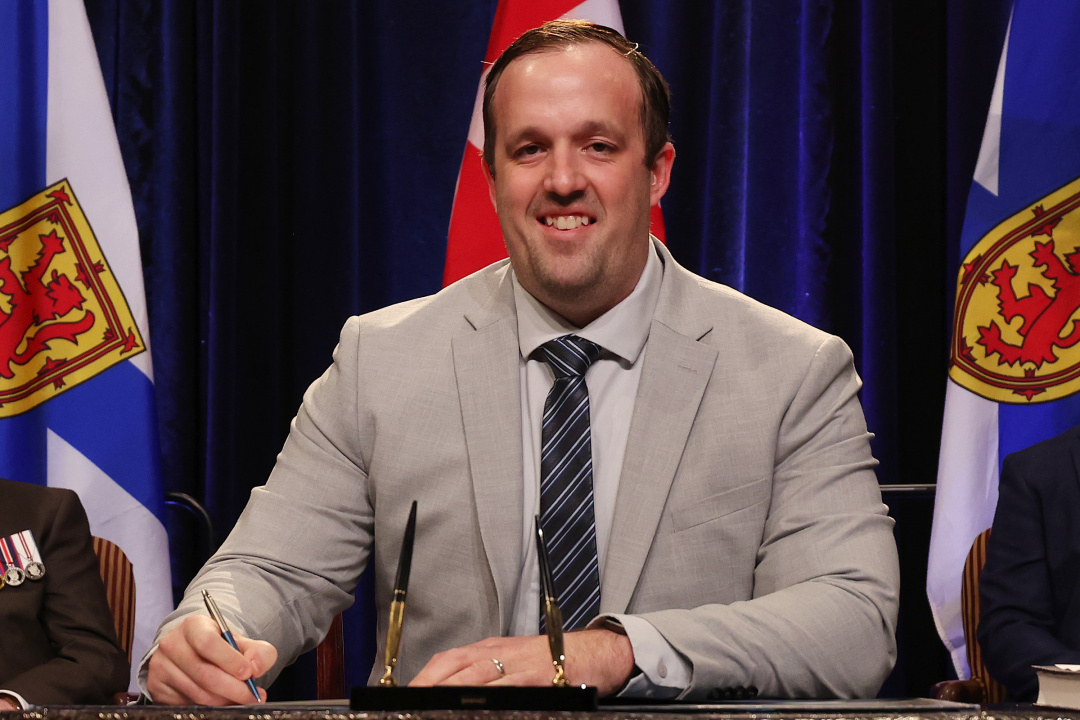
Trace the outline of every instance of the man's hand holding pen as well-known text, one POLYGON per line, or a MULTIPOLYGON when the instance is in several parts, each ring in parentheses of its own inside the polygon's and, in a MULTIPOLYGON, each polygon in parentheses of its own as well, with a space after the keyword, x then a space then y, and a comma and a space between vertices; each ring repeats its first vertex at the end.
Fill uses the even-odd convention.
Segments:
MULTIPOLYGON (((436 654, 410 684, 414 686, 447 685, 488 685, 551 686, 554 673, 547 637, 538 635, 525 637, 495 637, 436 654)), ((565 633, 566 674, 570 684, 595 686, 600 696, 610 695, 619 690, 630 676, 634 666, 633 652, 627 636, 605 629, 590 629, 565 633)))
MULTIPOLYGON (((535 525, 547 635, 520 637, 494 637, 436 654, 412 681, 411 686, 453 685, 458 686, 496 685, 550 687, 555 685, 590 686, 602 697, 614 694, 626 683, 634 669, 633 649, 627 636, 603 626, 564 634, 561 616, 553 588, 544 535, 538 516, 535 525)), ((276 661, 277 651, 271 644, 233 635, 207 590, 202 592, 210 616, 192 615, 163 637, 150 660, 147 688, 155 702, 169 704, 225 705, 250 703, 254 693, 262 703, 267 695, 251 681, 266 672, 276 661)), ((404 534, 392 602, 381 686, 395 687, 394 673, 404 619, 417 518, 417 503, 413 501, 404 534)))
MULTIPOLYGON (((217 624, 208 615, 190 615, 178 626, 162 637, 157 650, 150 658, 147 689, 156 703, 179 705, 217 705, 250 704, 254 701, 246 680, 263 675, 277 660, 277 651, 271 644, 234 635, 239 650, 233 649, 222 636, 217 624)), ((266 701, 266 691, 260 688, 260 701, 266 701)))

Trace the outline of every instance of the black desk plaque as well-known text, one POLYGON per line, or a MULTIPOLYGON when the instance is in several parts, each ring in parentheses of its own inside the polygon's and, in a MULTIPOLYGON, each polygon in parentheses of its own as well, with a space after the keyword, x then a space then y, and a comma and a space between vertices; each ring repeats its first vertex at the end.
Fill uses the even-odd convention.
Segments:
POLYGON ((525 710, 548 711, 594 711, 598 708, 597 692, 595 687, 554 687, 466 686, 402 687, 359 686, 352 688, 349 709, 357 711, 448 710, 525 710))

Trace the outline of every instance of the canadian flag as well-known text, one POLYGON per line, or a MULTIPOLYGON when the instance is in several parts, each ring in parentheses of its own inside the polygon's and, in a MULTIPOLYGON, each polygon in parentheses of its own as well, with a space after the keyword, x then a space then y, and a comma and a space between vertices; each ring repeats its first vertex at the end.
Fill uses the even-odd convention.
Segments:
MULTIPOLYGON (((484 84, 490 66, 515 39, 528 30, 556 18, 584 19, 625 32, 617 0, 587 0, 581 3, 570 0, 500 0, 497 7, 474 106, 466 145, 456 187, 450 223, 443 284, 448 285, 486 266, 507 256, 498 220, 489 197, 488 188, 482 167, 482 150, 484 143, 482 105, 484 84)), ((664 241, 664 228, 659 206, 653 206, 651 219, 653 235, 664 241)))

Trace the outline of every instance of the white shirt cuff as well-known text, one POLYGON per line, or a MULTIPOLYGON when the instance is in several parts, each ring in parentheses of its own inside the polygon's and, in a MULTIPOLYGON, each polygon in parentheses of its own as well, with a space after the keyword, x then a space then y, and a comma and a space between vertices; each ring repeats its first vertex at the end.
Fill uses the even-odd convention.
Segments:
POLYGON ((617 695, 621 697, 635 697, 665 699, 677 697, 690 686, 691 666, 668 642, 659 631, 646 620, 634 615, 616 614, 601 617, 613 619, 621 624, 632 647, 636 666, 642 672, 629 681, 617 695))
POLYGON ((18 693, 10 690, 0 689, 0 695, 6 696, 18 703, 21 709, 27 709, 32 706, 18 693))

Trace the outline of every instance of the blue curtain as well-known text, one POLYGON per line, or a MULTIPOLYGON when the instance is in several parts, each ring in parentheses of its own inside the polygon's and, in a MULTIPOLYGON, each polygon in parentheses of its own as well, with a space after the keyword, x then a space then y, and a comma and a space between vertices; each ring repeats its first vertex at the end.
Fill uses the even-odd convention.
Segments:
MULTIPOLYGON (((496 1, 402 3, 395 0, 292 2, 214 0, 86 1, 113 106, 138 215, 150 312, 166 486, 204 500, 220 530, 230 529, 253 487, 265 481, 307 384, 323 372, 345 317, 439 290, 453 191, 496 1)), ((840 336, 851 346, 865 383, 863 397, 883 483, 934 482, 944 389, 956 238, 1007 19, 1009 0, 909 0, 621 0, 626 31, 656 63, 673 86, 672 133, 679 153, 664 208, 669 247, 682 264, 840 336)), ((904 661, 936 642, 931 631, 904 637, 904 625, 929 627, 922 593, 928 514, 897 526, 905 568, 900 666, 887 688, 891 695, 921 694, 948 664, 904 661)), ((371 662, 368 605, 348 613, 350 683, 362 682, 371 662)), ((306 680, 282 681, 278 697, 310 693, 306 680)))

